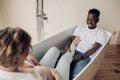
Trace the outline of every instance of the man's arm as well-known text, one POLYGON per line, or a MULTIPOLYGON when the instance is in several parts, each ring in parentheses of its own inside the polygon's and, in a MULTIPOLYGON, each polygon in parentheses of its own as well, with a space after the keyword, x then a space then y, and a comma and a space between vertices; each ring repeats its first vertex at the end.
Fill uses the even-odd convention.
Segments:
POLYGON ((85 52, 82 56, 82 58, 85 58, 91 55, 99 49, 102 45, 101 44, 96 42, 92 47, 92 48, 85 52))
POLYGON ((87 50, 84 54, 80 55, 74 55, 73 61, 76 62, 82 60, 91 55, 99 49, 102 45, 101 44, 96 42, 92 47, 91 49, 87 50))
POLYGON ((69 50, 70 46, 72 43, 76 45, 77 47, 77 43, 78 44, 80 40, 79 36, 72 36, 69 40, 67 44, 64 49, 64 53, 65 53, 69 50))
POLYGON ((70 37, 70 38, 65 46, 64 50, 63 50, 65 54, 67 51, 68 51, 72 42, 75 38, 75 36, 74 36, 70 37))

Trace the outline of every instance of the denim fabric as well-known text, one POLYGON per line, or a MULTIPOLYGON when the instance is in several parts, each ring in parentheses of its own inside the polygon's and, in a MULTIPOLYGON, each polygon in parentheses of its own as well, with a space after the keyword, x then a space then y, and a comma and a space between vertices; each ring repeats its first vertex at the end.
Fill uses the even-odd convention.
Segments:
MULTIPOLYGON (((77 74, 89 63, 91 59, 89 58, 91 57, 88 57, 83 60, 81 60, 77 62, 71 64, 71 68, 70 71, 71 69, 70 74, 70 80, 71 80, 75 77, 76 77, 77 74)), ((75 54, 80 54, 78 55, 84 54, 82 52, 75 50, 75 54)))

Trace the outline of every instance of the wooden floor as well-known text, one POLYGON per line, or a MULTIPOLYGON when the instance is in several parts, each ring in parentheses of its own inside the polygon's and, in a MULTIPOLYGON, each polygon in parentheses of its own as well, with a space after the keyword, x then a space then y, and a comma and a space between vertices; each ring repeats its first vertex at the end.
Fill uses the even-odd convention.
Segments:
POLYGON ((120 47, 113 45, 115 46, 111 45, 113 46, 106 46, 104 53, 105 53, 104 59, 100 68, 94 80, 120 80, 120 47))

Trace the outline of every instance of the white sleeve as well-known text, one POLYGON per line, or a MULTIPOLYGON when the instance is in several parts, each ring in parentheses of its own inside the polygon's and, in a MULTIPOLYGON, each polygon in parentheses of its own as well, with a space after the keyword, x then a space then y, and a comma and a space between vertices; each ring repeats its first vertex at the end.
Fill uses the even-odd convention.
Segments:
POLYGON ((101 45, 105 45, 104 44, 107 39, 107 34, 102 30, 101 32, 100 30, 99 36, 98 34, 96 42, 100 43, 101 45))
POLYGON ((73 34, 73 36, 79 36, 79 33, 81 29, 82 28, 78 26, 74 31, 73 34))

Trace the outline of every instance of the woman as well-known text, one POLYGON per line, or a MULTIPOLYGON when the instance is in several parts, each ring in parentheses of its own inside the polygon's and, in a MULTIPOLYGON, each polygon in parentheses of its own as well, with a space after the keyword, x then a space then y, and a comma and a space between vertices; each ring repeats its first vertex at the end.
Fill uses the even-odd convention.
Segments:
MULTIPOLYGON (((26 61, 26 57, 27 57, 31 48, 31 38, 28 33, 23 30, 20 28, 7 28, 0 31, 0 80, 55 80, 69 80, 69 67, 72 60, 72 57, 74 54, 75 45, 71 46, 71 54, 70 51, 69 51, 61 57, 57 64, 56 69, 49 68, 44 66, 36 66, 30 65, 23 63, 26 61), (68 71, 67 72, 67 73, 64 72, 68 71), (62 75, 65 74, 67 75, 62 75)), ((48 56, 52 54, 49 53, 56 53, 53 55, 57 55, 52 62, 48 62, 52 64, 52 66, 55 66, 56 61, 60 54, 58 49, 54 47, 48 51, 41 61, 42 64, 44 64, 47 59, 48 56)))

